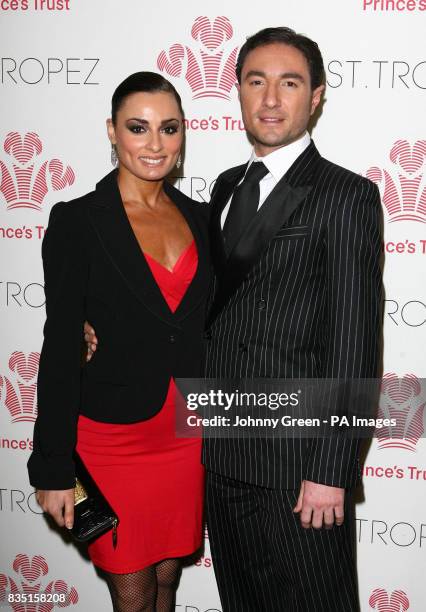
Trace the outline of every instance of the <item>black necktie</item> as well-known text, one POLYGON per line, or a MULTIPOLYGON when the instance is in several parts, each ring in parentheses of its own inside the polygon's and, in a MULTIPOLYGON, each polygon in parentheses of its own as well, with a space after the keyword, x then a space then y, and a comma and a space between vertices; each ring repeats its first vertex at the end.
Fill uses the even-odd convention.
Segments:
POLYGON ((248 169, 242 182, 235 188, 223 229, 223 236, 225 240, 225 246, 228 256, 252 218, 256 214, 259 202, 260 193, 259 184, 260 180, 269 172, 263 162, 253 162, 248 169))

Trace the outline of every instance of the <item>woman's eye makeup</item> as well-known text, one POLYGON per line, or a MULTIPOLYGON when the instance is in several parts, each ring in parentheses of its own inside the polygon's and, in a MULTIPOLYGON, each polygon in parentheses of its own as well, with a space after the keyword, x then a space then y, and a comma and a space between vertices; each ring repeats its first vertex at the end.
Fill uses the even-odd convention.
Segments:
POLYGON ((171 124, 173 125, 168 125, 162 128, 162 131, 167 134, 169 135, 176 134, 179 130, 179 126, 176 124, 171 124))
MULTIPOLYGON (((147 132, 151 129, 147 122, 141 122, 132 120, 134 121, 129 121, 126 126, 128 130, 135 134, 143 134, 147 132)), ((180 131, 180 123, 176 120, 171 121, 173 122, 163 124, 159 129, 161 133, 168 135, 174 135, 180 131)))
POLYGON ((126 127, 133 133, 138 134, 143 133, 146 131, 146 127, 144 125, 137 123, 139 124, 134 123, 136 124, 130 124, 126 127))

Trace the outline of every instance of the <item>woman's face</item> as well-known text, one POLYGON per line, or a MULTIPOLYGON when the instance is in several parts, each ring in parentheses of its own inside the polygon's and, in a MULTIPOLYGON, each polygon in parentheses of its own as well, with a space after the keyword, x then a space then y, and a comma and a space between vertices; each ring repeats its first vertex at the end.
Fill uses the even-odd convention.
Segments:
POLYGON ((117 113, 115 126, 109 118, 107 124, 109 140, 116 145, 120 168, 124 168, 129 172, 140 179, 152 181, 160 180, 169 174, 175 165, 181 149, 183 137, 183 119, 176 100, 172 94, 167 92, 157 92, 151 93, 139 92, 130 95, 125 99, 117 113))

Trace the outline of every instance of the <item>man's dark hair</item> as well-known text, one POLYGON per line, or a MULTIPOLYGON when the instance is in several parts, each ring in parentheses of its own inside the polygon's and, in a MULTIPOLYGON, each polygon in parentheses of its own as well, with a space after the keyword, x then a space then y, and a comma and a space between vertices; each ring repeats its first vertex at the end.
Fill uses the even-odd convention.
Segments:
POLYGON ((324 66, 322 56, 317 43, 287 27, 276 27, 274 28, 266 28, 249 37, 241 48, 238 55, 236 66, 236 73, 239 85, 241 82, 241 76, 243 65, 248 54, 253 50, 259 47, 275 43, 285 44, 295 48, 303 54, 308 64, 310 75, 312 90, 323 84, 325 80, 324 66))
POLYGON ((126 78, 116 89, 112 97, 111 119, 115 126, 117 113, 125 100, 128 96, 135 93, 144 92, 149 93, 164 92, 172 94, 175 98, 182 116, 184 115, 182 105, 181 98, 174 86, 160 74, 153 72, 146 71, 135 73, 126 78))

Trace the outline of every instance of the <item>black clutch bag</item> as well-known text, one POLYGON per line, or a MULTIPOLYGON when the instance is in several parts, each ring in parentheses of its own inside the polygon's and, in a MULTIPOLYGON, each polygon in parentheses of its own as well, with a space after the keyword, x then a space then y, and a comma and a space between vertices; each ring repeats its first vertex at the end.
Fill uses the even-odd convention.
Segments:
POLYGON ((108 502, 87 470, 78 454, 74 454, 76 478, 76 485, 74 491, 74 524, 71 530, 71 534, 77 541, 84 542, 95 538, 112 528, 113 547, 116 548, 117 538, 117 527, 119 520, 108 502))

